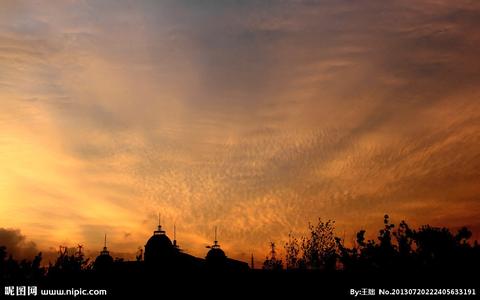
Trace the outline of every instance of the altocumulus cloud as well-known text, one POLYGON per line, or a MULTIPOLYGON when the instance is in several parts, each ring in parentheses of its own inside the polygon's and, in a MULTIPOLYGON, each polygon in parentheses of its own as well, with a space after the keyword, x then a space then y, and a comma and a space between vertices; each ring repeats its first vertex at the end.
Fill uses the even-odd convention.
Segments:
POLYGON ((203 256, 205 244, 211 241, 214 226, 219 226, 222 244, 233 257, 247 258, 249 252, 263 253, 269 240, 282 241, 289 231, 298 232, 318 216, 337 219, 339 233, 376 226, 386 211, 396 220, 452 226, 468 225, 478 232, 480 149, 479 80, 480 4, 470 1, 361 1, 301 1, 279 2, 255 1, 236 2, 154 1, 78 1, 38 4, 20 1, 7 1, 0 4, 0 65, 0 97, 3 108, 0 112, 0 208, 5 226, 22 228, 42 249, 62 243, 83 243, 92 249, 101 248, 103 233, 110 235, 111 248, 123 252, 134 251, 146 241, 160 210, 169 232, 175 222, 182 247, 203 256))

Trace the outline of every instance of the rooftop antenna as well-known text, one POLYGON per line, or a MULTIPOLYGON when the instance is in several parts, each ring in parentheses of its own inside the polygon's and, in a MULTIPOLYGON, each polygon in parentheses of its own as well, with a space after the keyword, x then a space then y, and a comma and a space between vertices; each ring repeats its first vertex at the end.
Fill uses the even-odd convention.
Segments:
POLYGON ((207 246, 206 248, 216 249, 220 248, 220 245, 218 244, 217 235, 217 226, 215 226, 215 230, 214 233, 215 231, 214 244, 211 246, 207 246))
POLYGON ((251 257, 251 268, 253 271, 254 267, 254 256, 252 252, 251 257))

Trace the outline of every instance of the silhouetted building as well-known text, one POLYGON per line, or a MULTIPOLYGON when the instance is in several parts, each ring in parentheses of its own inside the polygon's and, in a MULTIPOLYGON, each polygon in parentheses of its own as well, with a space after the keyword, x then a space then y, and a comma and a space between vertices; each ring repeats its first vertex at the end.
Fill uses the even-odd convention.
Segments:
POLYGON ((206 259, 205 257, 206 261, 207 268, 212 269, 223 269, 226 267, 227 263, 227 258, 224 251, 221 249, 219 243, 218 245, 217 236, 217 228, 215 228, 215 238, 214 243, 212 246, 208 246, 206 247, 211 249, 207 252, 206 259))
POLYGON ((207 253, 206 258, 206 266, 208 270, 215 271, 223 271, 221 270, 230 271, 235 271, 248 270, 249 268, 247 263, 232 259, 228 258, 225 253, 220 247, 217 240, 217 230, 215 227, 215 237, 214 244, 206 247, 211 249, 207 253))
POLYGON ((160 224, 159 223, 157 230, 155 230, 153 234, 147 242, 145 246, 144 260, 147 265, 159 267, 168 267, 172 264, 176 254, 178 253, 178 249, 174 246, 172 242, 168 237, 160 224))
POLYGON ((176 241, 176 231, 174 228, 174 239, 173 243, 159 224, 157 229, 152 236, 147 242, 145 246, 144 259, 145 265, 150 271, 175 270, 181 271, 186 270, 202 269, 204 264, 204 260, 182 252, 176 241))
POLYGON ((228 258, 216 239, 216 230, 215 233, 215 240, 213 246, 208 246, 209 250, 205 259, 199 258, 183 252, 177 243, 176 238, 176 229, 174 225, 174 238, 173 243, 162 228, 159 220, 158 228, 153 233, 145 245, 145 251, 137 256, 136 261, 114 261, 107 249, 105 235, 105 245, 99 256, 95 259, 94 269, 100 271, 115 270, 115 272, 140 272, 145 269, 150 274, 165 275, 171 272, 184 272, 208 270, 211 271, 221 271, 225 270, 232 271, 247 270, 249 264, 228 258))
POLYGON ((105 271, 109 270, 113 267, 114 261, 109 252, 107 248, 106 239, 106 235, 105 233, 104 245, 103 249, 97 257, 94 264, 94 268, 99 271, 105 271))

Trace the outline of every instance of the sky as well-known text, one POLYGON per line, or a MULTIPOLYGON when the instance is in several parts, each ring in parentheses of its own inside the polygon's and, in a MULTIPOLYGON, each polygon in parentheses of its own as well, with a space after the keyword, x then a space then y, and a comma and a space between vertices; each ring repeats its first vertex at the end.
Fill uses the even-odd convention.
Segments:
POLYGON ((24 1, 2 0, 0 6, 0 236, 9 240, 20 253, 32 253, 36 250, 53 251, 60 245, 82 245, 94 256, 103 246, 103 237, 106 232, 110 250, 120 256, 131 257, 147 241, 162 214, 162 225, 171 237, 176 223, 178 243, 188 252, 203 257, 217 227, 220 244, 230 257, 248 260, 252 252, 260 261, 268 252, 270 240, 281 246, 290 232, 300 236, 318 218, 336 220, 337 234, 351 241, 356 231, 364 228, 374 237, 387 212, 395 224, 404 219, 413 226, 424 224, 457 228, 466 224, 479 239, 480 217, 480 2, 459 0, 377 1, 126 1, 24 1))

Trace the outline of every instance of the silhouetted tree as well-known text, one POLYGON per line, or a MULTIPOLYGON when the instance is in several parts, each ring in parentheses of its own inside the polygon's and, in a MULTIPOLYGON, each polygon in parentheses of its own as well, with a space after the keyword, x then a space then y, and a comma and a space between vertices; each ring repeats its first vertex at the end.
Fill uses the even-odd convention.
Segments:
POLYGON ((472 246, 468 241, 473 235, 466 227, 462 227, 455 236, 446 228, 439 228, 425 225, 416 230, 412 230, 405 221, 401 221, 396 231, 395 225, 390 223, 389 216, 384 215, 384 228, 379 231, 378 242, 371 240, 365 241, 365 230, 360 230, 357 234, 356 245, 350 249, 344 246, 340 239, 336 238, 339 260, 345 270, 360 270, 364 271, 373 270, 390 271, 394 270, 398 271, 427 270, 431 271, 436 270, 457 269, 478 268, 479 253, 477 243, 472 246))
POLYGON ((305 266, 310 269, 331 270, 335 270, 336 260, 336 245, 334 233, 334 221, 330 220, 324 222, 319 218, 316 227, 309 223, 309 236, 302 238, 301 248, 303 257, 302 258, 305 263, 305 266))
POLYGON ((139 246, 136 256, 136 261, 139 262, 143 260, 143 249, 140 247, 139 246))
POLYGON ((298 239, 296 238, 290 233, 288 242, 284 246, 286 254, 285 256, 286 264, 286 268, 289 269, 297 269, 301 268, 304 264, 303 265, 303 261, 300 257, 299 259, 300 249, 300 245, 298 239))
POLYGON ((14 259, 12 254, 9 255, 5 246, 0 246, 0 279, 9 280, 37 280, 44 276, 45 272, 45 269, 41 267, 40 262, 41 264, 42 254, 40 253, 34 257, 33 261, 25 259, 18 261, 14 259), (8 256, 8 259, 5 258, 8 256))
POLYGON ((59 255, 56 260, 54 264, 50 264, 48 270, 48 275, 52 277, 68 275, 79 275, 83 271, 92 269, 92 263, 90 263, 90 259, 88 258, 85 259, 84 255, 81 251, 81 246, 78 252, 69 255, 67 247, 60 246, 59 255))
POLYGON ((440 228, 432 227, 428 225, 424 225, 416 232, 414 232, 415 240, 417 247, 416 253, 418 257, 420 266, 434 269, 445 268, 460 268, 469 262, 465 261, 465 258, 470 256, 469 255, 473 248, 466 242, 471 236, 471 232, 465 227, 461 228, 455 236, 446 228, 440 228))

